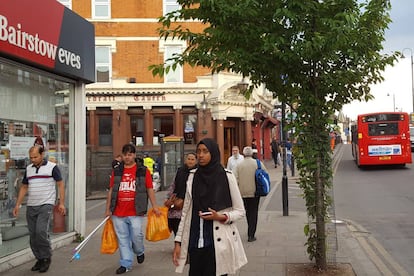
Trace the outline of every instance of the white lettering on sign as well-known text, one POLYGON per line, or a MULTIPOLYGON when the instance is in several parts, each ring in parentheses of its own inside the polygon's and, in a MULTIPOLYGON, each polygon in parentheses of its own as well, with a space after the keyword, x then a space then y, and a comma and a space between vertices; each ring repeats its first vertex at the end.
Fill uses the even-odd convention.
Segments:
POLYGON ((87 98, 88 102, 111 102, 115 101, 115 96, 88 96, 87 98))
POLYGON ((165 101, 166 99, 167 98, 163 95, 139 95, 135 96, 134 97, 134 101, 144 102, 157 101, 165 101))
POLYGON ((52 60, 55 60, 58 52, 58 61, 63 64, 65 64, 74 68, 79 69, 81 68, 81 57, 78 55, 62 48, 58 50, 58 46, 51 43, 40 38, 38 33, 34 34, 31 34, 24 31, 22 25, 18 23, 14 26, 9 26, 8 19, 4 16, 0 14, 0 41, 4 41, 10 44, 15 46, 29 51, 41 56, 46 57, 52 60))
POLYGON ((62 48, 60 48, 59 51, 59 62, 63 63, 72 67, 79 69, 81 68, 80 60, 80 56, 70 52, 62 48))

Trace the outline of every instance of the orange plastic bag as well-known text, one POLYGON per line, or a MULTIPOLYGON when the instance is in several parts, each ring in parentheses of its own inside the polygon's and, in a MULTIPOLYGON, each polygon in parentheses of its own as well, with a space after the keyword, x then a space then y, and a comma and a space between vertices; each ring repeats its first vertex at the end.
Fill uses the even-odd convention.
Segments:
POLYGON ((158 241, 166 239, 168 239, 170 235, 170 231, 168 225, 168 207, 158 207, 161 213, 158 217, 154 212, 152 208, 149 209, 148 214, 148 219, 146 229, 146 239, 149 241, 158 241))
POLYGON ((105 225, 102 233, 101 244, 101 253, 104 254, 112 254, 116 252, 118 248, 118 245, 116 233, 114 229, 113 223, 111 219, 108 219, 105 225))

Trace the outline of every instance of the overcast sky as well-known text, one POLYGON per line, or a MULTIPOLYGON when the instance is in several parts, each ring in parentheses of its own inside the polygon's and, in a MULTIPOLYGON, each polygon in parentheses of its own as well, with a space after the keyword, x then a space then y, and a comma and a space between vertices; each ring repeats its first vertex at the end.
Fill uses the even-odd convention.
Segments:
POLYGON ((384 53, 390 53, 396 51, 402 51, 406 58, 401 60, 393 67, 387 68, 384 73, 385 81, 378 85, 372 86, 372 93, 376 98, 368 102, 357 102, 344 106, 343 111, 350 119, 355 119, 358 114, 370 112, 393 111, 395 106, 395 110, 401 110, 409 113, 413 111, 412 85, 410 57, 413 53, 414 49, 414 0, 391 0, 392 9, 391 12, 391 18, 393 22, 389 25, 389 29, 385 32, 386 40, 384 44, 384 53))

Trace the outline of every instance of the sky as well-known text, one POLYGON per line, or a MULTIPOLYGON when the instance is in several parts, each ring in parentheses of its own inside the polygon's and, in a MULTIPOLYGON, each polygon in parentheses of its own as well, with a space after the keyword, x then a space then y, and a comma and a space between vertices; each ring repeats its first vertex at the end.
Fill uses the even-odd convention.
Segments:
POLYGON ((367 102, 363 102, 355 101, 343 107, 343 113, 352 120, 356 119, 357 115, 363 113, 387 111, 402 111, 410 113, 413 112, 413 105, 411 65, 411 58, 414 53, 414 0, 391 0, 392 8, 390 14, 393 22, 389 24, 389 29, 385 32, 384 53, 391 53, 395 51, 403 52, 405 58, 401 59, 392 67, 387 67, 383 74, 385 79, 382 83, 371 86, 371 92, 375 98, 367 102))

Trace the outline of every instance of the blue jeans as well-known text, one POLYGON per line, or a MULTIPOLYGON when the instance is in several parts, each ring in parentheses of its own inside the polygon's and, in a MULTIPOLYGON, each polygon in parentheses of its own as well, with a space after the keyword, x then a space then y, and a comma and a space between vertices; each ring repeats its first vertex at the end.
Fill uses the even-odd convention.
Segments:
POLYGON ((287 167, 291 169, 292 164, 291 159, 292 153, 289 149, 286 154, 286 159, 287 167))
POLYGON ((120 255, 120 265, 129 269, 132 267, 133 260, 134 258, 134 254, 138 256, 144 254, 144 236, 142 228, 144 217, 140 216, 132 216, 124 217, 112 216, 112 218, 117 236, 120 255))

